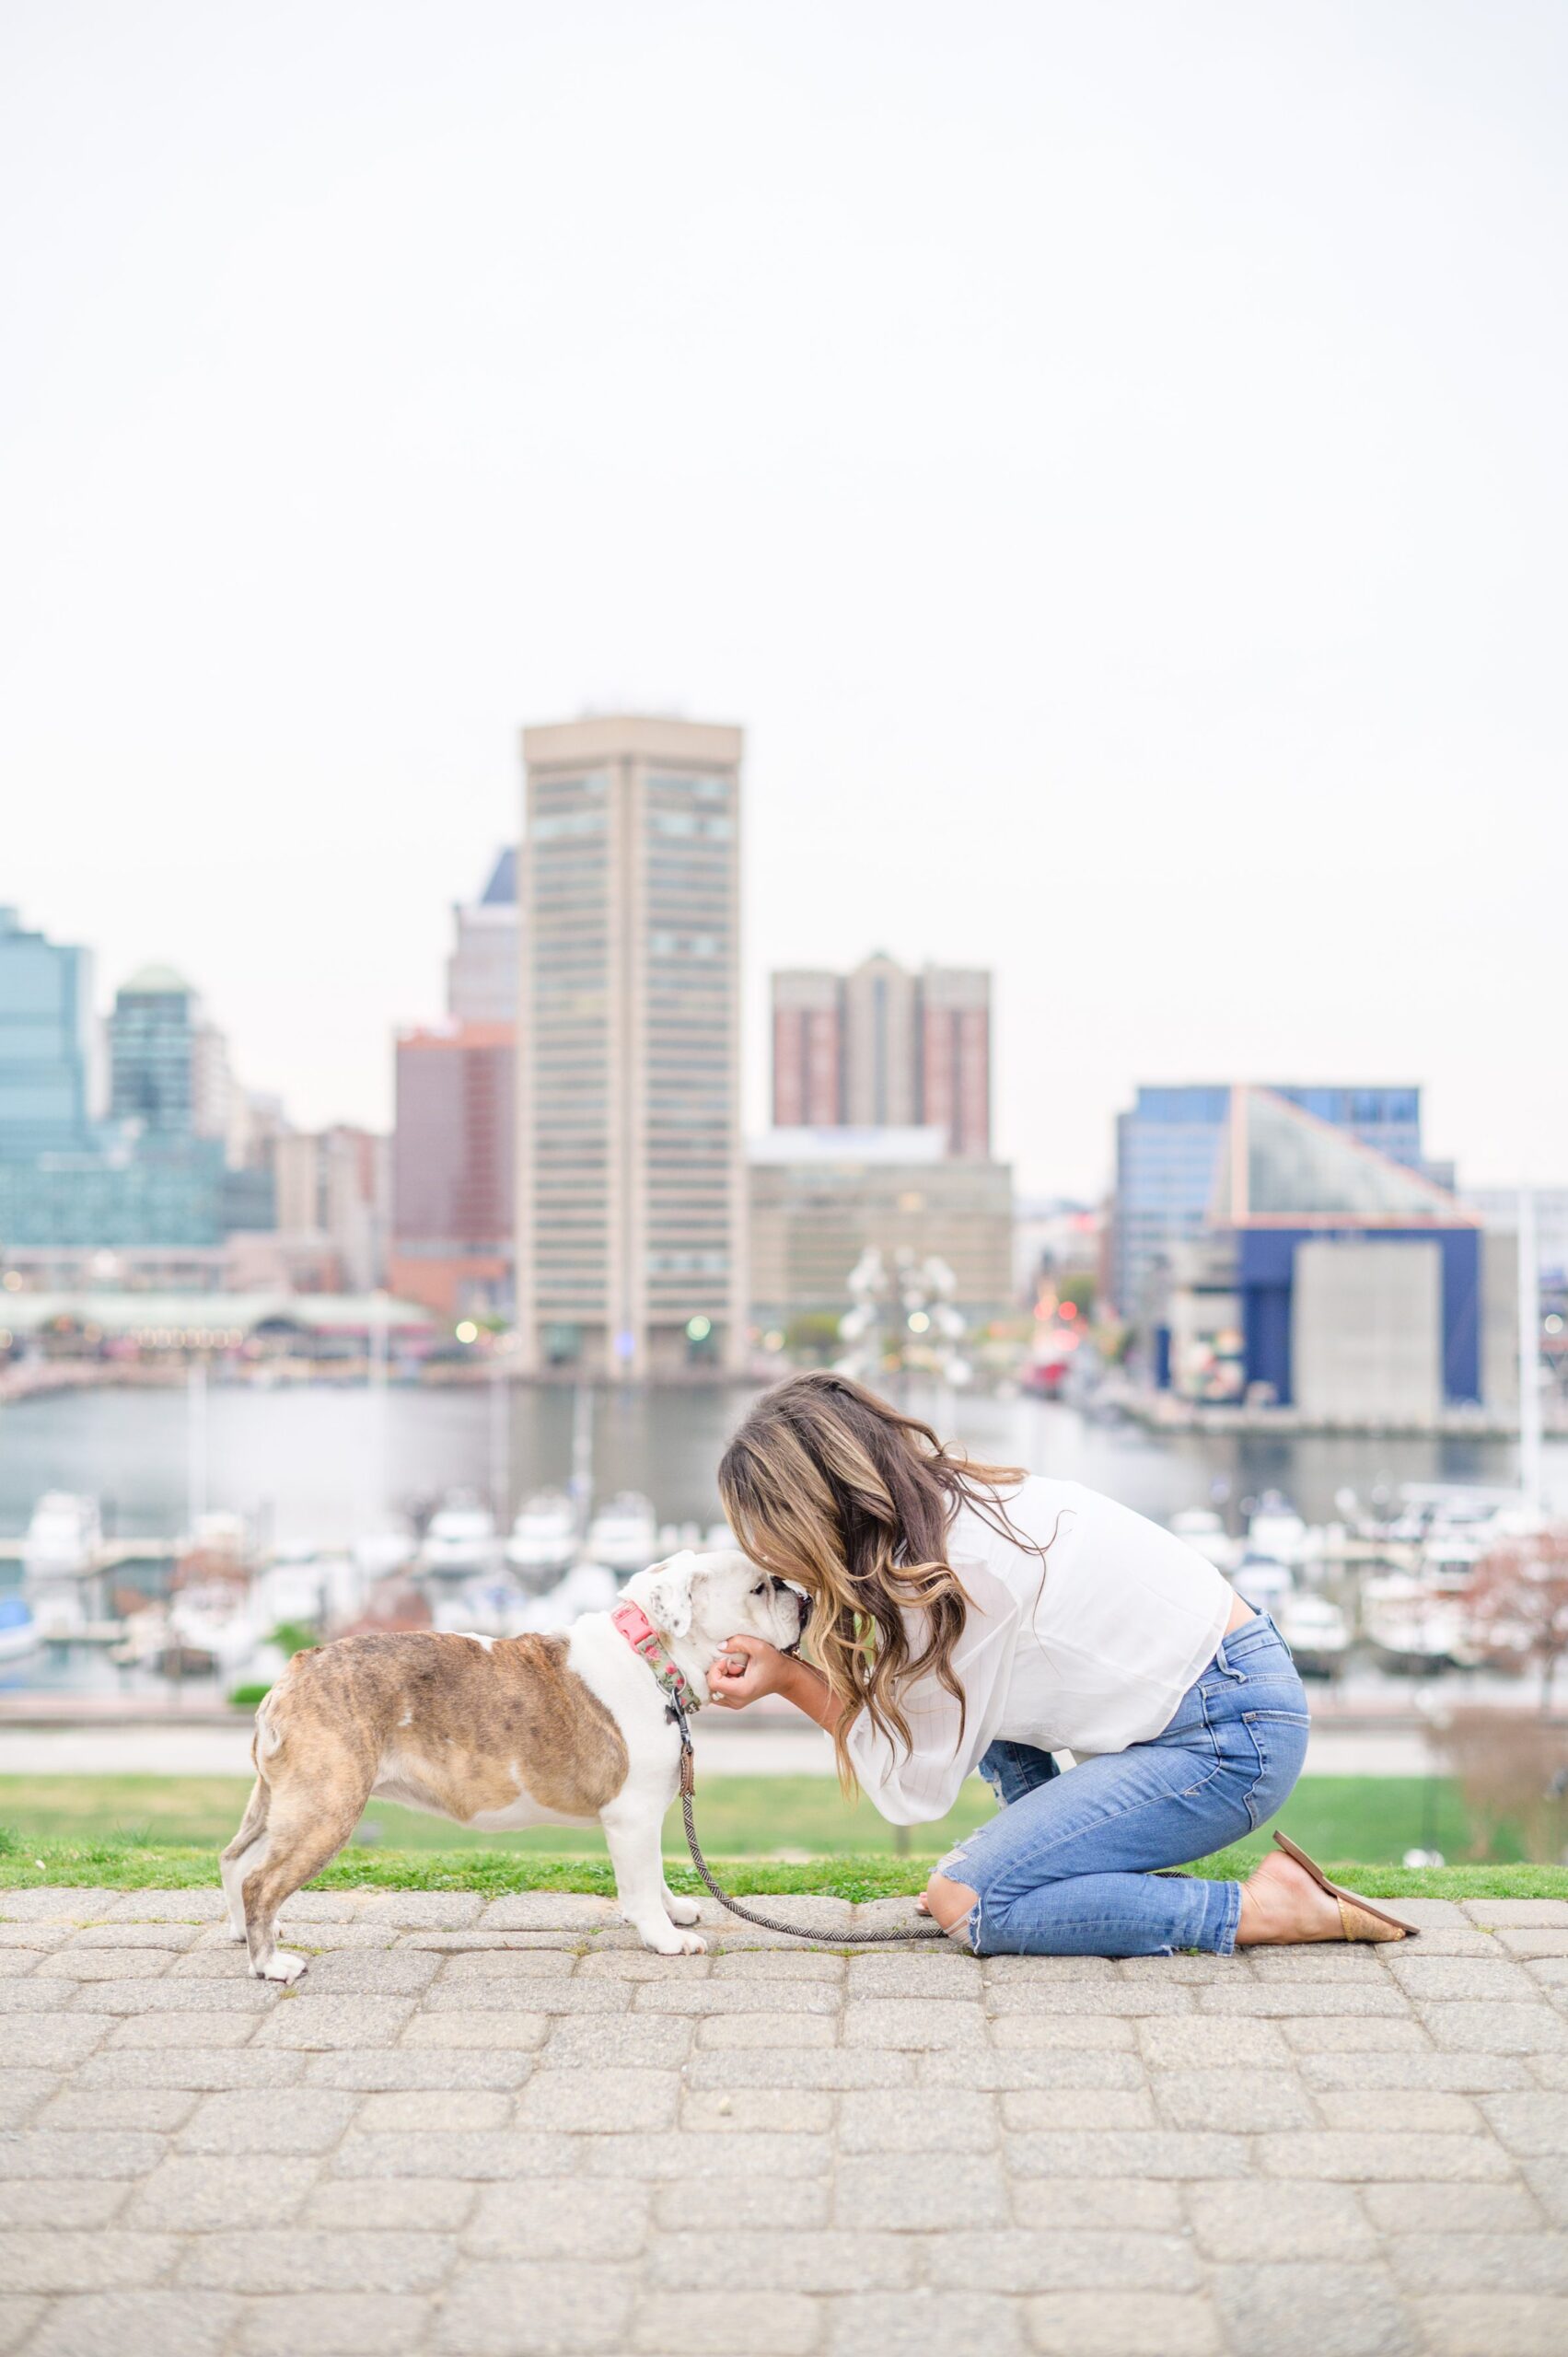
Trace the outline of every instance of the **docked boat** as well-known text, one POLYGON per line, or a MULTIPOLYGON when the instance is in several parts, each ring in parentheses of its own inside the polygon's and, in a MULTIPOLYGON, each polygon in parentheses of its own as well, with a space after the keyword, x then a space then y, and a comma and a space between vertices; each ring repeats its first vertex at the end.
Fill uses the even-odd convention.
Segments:
POLYGON ((545 1629, 568 1627, 585 1613, 614 1609, 620 1592, 618 1576, 608 1565, 586 1560, 577 1562, 556 1587, 537 1600, 533 1608, 539 1617, 531 1625, 545 1629))
POLYGON ((1249 1516, 1248 1530, 1249 1550, 1294 1570, 1306 1561, 1311 1547, 1307 1525, 1291 1504, 1276 1491, 1267 1491, 1249 1516))
POLYGON ((655 1561, 658 1554, 658 1525, 652 1503, 641 1493, 627 1492, 614 1497, 591 1518, 584 1551, 588 1559, 610 1568, 620 1577, 628 1577, 655 1561))
POLYGON ((29 1604, 20 1596, 0 1596, 0 1666, 24 1659, 38 1650, 41 1640, 41 1632, 29 1604))
POLYGON ((478 1635, 489 1638, 505 1638, 524 1633, 530 1625, 530 1600, 510 1580, 491 1577, 447 1585, 432 1603, 432 1625, 437 1632, 478 1635))
POLYGON ((499 1551, 494 1518, 488 1508, 470 1495, 454 1494, 431 1517, 418 1560, 420 1571, 428 1576, 466 1578, 494 1570, 499 1551))
POLYGON ((1280 1632, 1289 1647, 1299 1673, 1306 1678, 1331 1678, 1341 1671, 1350 1646, 1350 1632, 1344 1613, 1326 1597, 1311 1593, 1292 1594, 1282 1598, 1272 1613, 1280 1632))
POLYGON ((1294 1573, 1285 1564, 1249 1548, 1229 1575, 1236 1591, 1255 1612, 1267 1613, 1277 1619, 1285 1600, 1295 1594, 1294 1573))
POLYGON ((617 1575, 606 1565, 581 1560, 556 1584, 541 1593, 528 1593, 507 1579, 478 1579, 444 1586, 431 1607, 433 1625, 439 1631, 493 1638, 510 1638, 531 1633, 547 1633, 570 1628, 584 1613, 613 1610, 621 1592, 617 1575))
POLYGON ((571 1499, 560 1489, 546 1489, 529 1497, 519 1510, 505 1549, 505 1562, 521 1585, 537 1593, 558 1580, 571 1565, 576 1549, 576 1516, 571 1499))
POLYGON ((1465 1610, 1461 1601, 1406 1573, 1396 1573, 1367 1582, 1362 1595, 1362 1631, 1382 1668, 1392 1675, 1425 1677, 1456 1667, 1472 1666, 1478 1656, 1469 1638, 1465 1610))
POLYGON ((88 1601, 92 1599, 92 1584, 78 1577, 63 1575, 52 1580, 41 1579, 29 1584, 29 1599, 38 1635, 42 1643, 64 1643, 83 1637, 90 1626, 88 1601))
POLYGON ((367 1581, 372 1582, 389 1578, 407 1570, 416 1552, 416 1544, 408 1532, 378 1527, 357 1534, 353 1541, 353 1552, 355 1564, 367 1581))
POLYGON ((276 1557, 254 1576, 250 1592, 250 1610, 256 1628, 265 1632, 282 1624, 312 1627, 330 1634, 360 1617, 369 1580, 353 1556, 339 1550, 324 1550, 276 1557))
POLYGON ((92 1570, 103 1538, 97 1503, 89 1497, 54 1491, 43 1493, 37 1502, 22 1546, 23 1577, 29 1584, 85 1576, 92 1570))
POLYGON ((168 1643, 190 1656, 204 1655, 214 1667, 228 1670, 238 1669, 255 1650, 260 1633, 245 1590, 230 1580, 220 1579, 190 1583, 178 1589, 169 1599, 167 1620, 168 1643))

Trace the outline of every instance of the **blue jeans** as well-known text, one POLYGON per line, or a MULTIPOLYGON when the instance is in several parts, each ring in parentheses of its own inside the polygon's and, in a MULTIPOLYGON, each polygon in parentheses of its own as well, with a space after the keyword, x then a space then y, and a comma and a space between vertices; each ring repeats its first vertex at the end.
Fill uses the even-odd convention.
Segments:
POLYGON ((1148 1955, 1194 1948, 1223 1955, 1233 1953, 1240 1910, 1240 1885, 1163 1874, 1248 1836, 1283 1804, 1303 1767, 1308 1729, 1307 1697, 1285 1643, 1265 1615, 1226 1636, 1159 1736, 1118 1753, 1088 1758, 1063 1776, 1048 1755, 1015 1744, 993 1746, 981 1764, 1005 1802, 999 1813, 945 1858, 937 1871, 978 1893, 966 1926, 970 1945, 979 1954, 1148 1955))

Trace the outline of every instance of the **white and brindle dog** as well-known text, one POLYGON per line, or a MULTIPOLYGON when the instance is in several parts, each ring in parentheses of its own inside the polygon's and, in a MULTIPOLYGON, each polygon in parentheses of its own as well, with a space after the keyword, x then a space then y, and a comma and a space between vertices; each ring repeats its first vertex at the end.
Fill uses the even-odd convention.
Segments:
POLYGON ((438 1633, 360 1634, 296 1655, 257 1710, 252 1755, 258 1777, 238 1832, 223 1854, 222 1875, 234 1938, 247 1940, 253 1975, 290 1982, 306 1969, 306 1957, 276 1946, 278 1909, 343 1847, 373 1794, 488 1830, 598 1819, 607 1839, 622 1912, 648 1947, 665 1955, 702 1953, 695 1903, 671 1894, 662 1874, 661 1825, 678 1787, 680 1741, 669 1701, 675 1692, 689 1711, 706 1700, 706 1673, 730 1636, 746 1632, 789 1650, 800 1641, 806 1599, 735 1552, 684 1551, 633 1577, 616 1611, 586 1614, 565 1632, 505 1639, 438 1633))

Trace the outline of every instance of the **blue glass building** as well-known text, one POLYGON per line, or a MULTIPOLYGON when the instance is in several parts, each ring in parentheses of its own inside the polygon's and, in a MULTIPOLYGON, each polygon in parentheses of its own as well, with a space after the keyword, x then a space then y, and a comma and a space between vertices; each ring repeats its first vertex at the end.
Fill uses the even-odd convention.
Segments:
POLYGON ((1428 1429, 1447 1411, 1477 1407, 1488 1395, 1487 1336, 1497 1329, 1484 1298, 1500 1273, 1486 1267, 1481 1219, 1422 1170, 1411 1168, 1272 1091, 1240 1086, 1233 1088, 1201 1247, 1179 1246, 1149 1282, 1151 1369, 1156 1383, 1195 1399, 1295 1408, 1312 1420, 1396 1429, 1428 1429))
POLYGON ((94 1121, 90 1098, 92 1021, 90 953, 23 929, 14 911, 0 908, 0 1248, 215 1247, 235 1228, 273 1225, 271 1173, 226 1169, 222 1142, 195 1134, 195 1072, 199 1008, 191 986, 168 968, 145 968, 118 993, 110 1021, 110 1120, 94 1121))
POLYGON ((147 1137, 190 1137, 194 1130, 197 1004, 192 987, 170 968, 153 965, 140 970, 119 990, 109 1024, 111 1116, 118 1120, 135 1120, 147 1137))
MULTIPOLYGON (((1148 1279, 1173 1244, 1200 1240, 1207 1229, 1231 1101, 1230 1085, 1141 1086, 1132 1109, 1118 1117, 1116 1189, 1113 1219, 1112 1282, 1117 1306, 1123 1317, 1138 1322, 1148 1279)), ((1423 1170, 1419 1086, 1307 1086, 1268 1084, 1269 1091, 1411 1170, 1423 1170)))
POLYGON ((48 1152, 82 1152, 90 1143, 88 1101, 91 1029, 91 958, 85 948, 51 942, 42 934, 24 929, 14 908, 0 907, 0 1161, 24 1161, 48 1152))

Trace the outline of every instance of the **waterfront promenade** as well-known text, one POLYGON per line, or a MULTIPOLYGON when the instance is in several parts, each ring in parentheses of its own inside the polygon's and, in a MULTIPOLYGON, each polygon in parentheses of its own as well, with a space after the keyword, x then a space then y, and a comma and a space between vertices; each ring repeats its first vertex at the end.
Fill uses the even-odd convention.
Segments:
MULTIPOLYGON (((111 1703, 100 1710, 78 1701, 50 1697, 45 1700, 0 1698, 0 1776, 119 1775, 250 1775, 251 1717, 217 1707, 184 1721, 168 1710, 142 1719, 123 1714, 111 1703)), ((753 1724, 705 1716, 693 1730, 705 1776, 831 1776, 836 1773, 830 1742, 821 1731, 803 1723, 798 1713, 769 1713, 758 1705, 753 1724)), ((1416 1776, 1448 1772, 1433 1747, 1430 1727, 1411 1711, 1394 1715, 1360 1714, 1342 1726, 1322 1713, 1313 1726, 1306 1773, 1314 1775, 1416 1776)))
MULTIPOLYGON (((318 1952, 296 1990, 257 1984, 222 1930, 218 1891, 0 1891, 0 2350, 9 2357, 377 2357, 645 2351, 647 2357, 889 2357, 962 2347, 1041 2357, 1556 2357, 1568 2343, 1568 1902, 1409 1901, 1425 1936, 1406 1947, 1271 1951, 1230 1960, 971 1959, 947 1948, 839 1953, 753 1933, 708 1909, 714 1951, 701 1960, 650 1957, 603 1900, 547 1895, 302 1894, 285 1911, 291 1943, 318 1952)), ((770 1901, 831 1935, 853 1921, 912 1920, 907 1902, 770 1901)))

